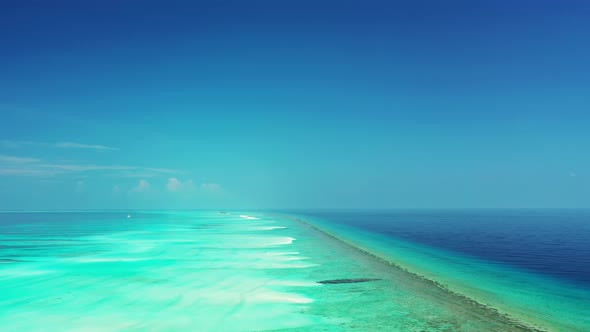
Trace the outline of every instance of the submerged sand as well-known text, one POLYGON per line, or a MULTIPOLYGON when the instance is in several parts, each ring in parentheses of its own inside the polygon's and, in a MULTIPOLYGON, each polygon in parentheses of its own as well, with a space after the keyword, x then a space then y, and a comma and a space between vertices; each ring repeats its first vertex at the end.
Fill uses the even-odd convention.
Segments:
MULTIPOLYGON (((519 331, 528 329, 491 310, 384 262, 297 220, 276 215, 205 212, 134 214, 130 220, 108 220, 112 225, 108 232, 70 234, 53 230, 50 236, 41 231, 16 232, 1 236, 5 245, 16 243, 27 244, 28 249, 16 248, 10 253, 14 262, 0 265, 0 330, 7 331, 519 331), (51 244, 52 250, 35 251, 35 246, 51 244), (360 280, 365 282, 324 282, 360 280)), ((97 223, 105 223, 104 217, 93 215, 97 223)))

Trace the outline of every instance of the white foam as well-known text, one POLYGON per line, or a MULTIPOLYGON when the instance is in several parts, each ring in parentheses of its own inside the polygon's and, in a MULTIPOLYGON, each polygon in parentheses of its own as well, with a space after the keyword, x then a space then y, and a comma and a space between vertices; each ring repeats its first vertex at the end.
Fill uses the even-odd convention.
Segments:
POLYGON ((276 286, 297 287, 317 287, 322 285, 316 282, 305 281, 295 280, 273 280, 268 283, 268 285, 276 286))
POLYGON ((290 245, 297 239, 293 237, 260 236, 250 236, 246 237, 236 237, 233 241, 229 242, 228 239, 225 239, 226 243, 227 243, 225 247, 231 247, 231 243, 239 246, 240 247, 259 247, 257 248, 284 245, 290 245))
POLYGON ((268 252, 265 254, 272 256, 292 255, 298 255, 301 253, 299 252, 268 252))
POLYGON ((257 220, 260 219, 252 216, 244 215, 240 215, 240 219, 241 218, 252 220, 257 220))
POLYGON ((280 263, 282 262, 269 262, 267 263, 257 263, 247 264, 240 266, 236 266, 242 268, 246 267, 254 269, 266 270, 267 269, 305 269, 313 267, 318 266, 317 264, 309 263, 299 263, 293 262, 295 263, 286 262, 280 263))
POLYGON ((267 245, 285 245, 292 244, 296 239, 297 238, 289 237, 281 237, 279 238, 274 238, 272 239, 276 241, 269 241, 267 245))
POLYGON ((85 258, 79 258, 75 259, 76 262, 81 263, 90 263, 111 262, 125 262, 144 261, 149 259, 147 258, 133 258, 119 257, 121 258, 114 257, 110 258, 104 257, 105 258, 97 257, 87 257, 85 258))
POLYGON ((264 231, 280 229, 285 229, 288 227, 280 226, 265 226, 256 228, 258 230, 264 230, 264 231))
POLYGON ((23 269, 20 268, 16 269, 7 269, 0 271, 0 276, 5 277, 26 277, 42 275, 54 273, 55 271, 51 270, 35 269, 34 270, 30 269, 23 269))
POLYGON ((249 302, 253 302, 282 303, 290 303, 303 304, 312 303, 313 301, 312 299, 298 294, 277 292, 271 291, 267 291, 254 294, 248 295, 246 300, 249 302))

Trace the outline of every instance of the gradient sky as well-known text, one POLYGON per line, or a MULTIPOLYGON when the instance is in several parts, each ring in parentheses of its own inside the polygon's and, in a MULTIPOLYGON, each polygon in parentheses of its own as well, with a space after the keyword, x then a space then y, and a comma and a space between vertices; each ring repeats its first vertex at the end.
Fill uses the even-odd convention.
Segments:
POLYGON ((79 1, 18 1, 0 1, 0 209, 260 208, 369 208, 590 207, 590 1, 415 1, 79 1))

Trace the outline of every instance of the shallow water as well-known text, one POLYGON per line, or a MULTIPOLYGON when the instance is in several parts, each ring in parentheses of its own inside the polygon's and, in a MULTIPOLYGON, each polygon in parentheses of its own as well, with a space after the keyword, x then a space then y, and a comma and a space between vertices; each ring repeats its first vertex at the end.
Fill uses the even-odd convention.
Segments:
POLYGON ((336 331, 525 331, 497 313, 463 297, 454 295, 430 282, 403 271, 292 218, 270 214, 223 214, 216 212, 136 212, 128 219, 126 213, 0 213, 0 330, 9 331, 336 331), (356 278, 377 279, 358 283, 323 284, 318 281, 356 278))

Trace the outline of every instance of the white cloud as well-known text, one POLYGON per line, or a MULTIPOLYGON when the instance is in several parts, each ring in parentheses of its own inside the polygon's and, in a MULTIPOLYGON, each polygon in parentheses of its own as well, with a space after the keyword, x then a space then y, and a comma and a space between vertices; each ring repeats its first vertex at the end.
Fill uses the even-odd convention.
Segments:
POLYGON ((40 164, 39 167, 58 169, 66 171, 90 171, 113 170, 134 170, 138 168, 136 167, 130 166, 108 165, 80 164, 40 164))
POLYGON ((130 178, 150 178, 164 175, 181 174, 187 173, 184 171, 175 169, 159 168, 155 168, 149 167, 145 168, 137 167, 132 170, 121 172, 118 176, 130 178))
POLYGON ((122 165, 111 165, 81 164, 67 161, 57 162, 52 162, 36 158, 7 155, 0 154, 0 175, 8 176, 12 175, 19 176, 49 176, 61 174, 66 174, 88 172, 96 172, 103 176, 118 177, 132 177, 144 179, 166 175, 182 174, 187 172, 181 170, 165 168, 132 166, 122 165))
POLYGON ((147 180, 141 179, 138 184, 137 186, 132 189, 132 192, 144 192, 149 190, 151 186, 151 185, 147 180))
POLYGON ((145 170, 157 173, 176 173, 176 174, 180 173, 184 173, 183 171, 175 169, 161 168, 153 168, 147 167, 149 168, 145 168, 145 170))
POLYGON ((58 174, 57 172, 46 170, 19 168, 0 168, 0 175, 5 176, 52 176, 58 174))
POLYGON ((106 172, 108 176, 123 177, 150 178, 165 174, 180 174, 185 172, 179 170, 160 168, 131 166, 121 165, 106 165, 88 164, 66 163, 52 163, 40 159, 28 157, 21 157, 5 155, 0 155, 0 175, 41 176, 46 176, 71 173, 92 172, 106 172))
POLYGON ((183 183, 176 178, 169 178, 167 184, 166 183, 166 188, 170 191, 175 192, 180 190, 184 187, 183 183))
POLYGON ((6 140, 2 140, 0 143, 0 147, 6 148, 10 148, 14 149, 21 148, 29 146, 36 147, 56 148, 65 149, 83 149, 100 151, 113 150, 118 150, 117 148, 96 144, 87 144, 72 142, 60 142, 52 143, 44 142, 24 141, 6 140))
POLYGON ((54 144, 50 144, 51 147, 67 149, 69 148, 74 149, 88 149, 101 151, 108 150, 118 150, 117 148, 101 145, 84 144, 80 143, 70 142, 59 142, 54 144))
POLYGON ((186 191, 193 191, 195 188, 195 184, 193 180, 188 180, 184 182, 176 178, 169 178, 167 183, 166 186, 167 190, 171 192, 186 191))
POLYGON ((201 183, 201 188, 208 191, 218 191, 222 190, 222 186, 216 183, 203 183, 202 185, 201 183))
POLYGON ((0 162, 11 163, 32 163, 39 162, 40 160, 35 158, 21 157, 10 156, 4 155, 0 155, 0 162))
POLYGON ((37 164, 40 160, 36 158, 22 157, 10 156, 4 155, 0 155, 0 176, 47 176, 54 175, 56 172, 52 170, 42 169, 38 168, 37 164))

